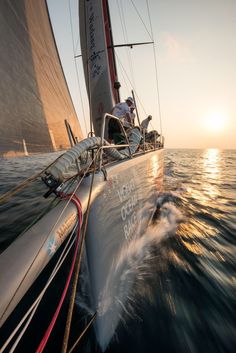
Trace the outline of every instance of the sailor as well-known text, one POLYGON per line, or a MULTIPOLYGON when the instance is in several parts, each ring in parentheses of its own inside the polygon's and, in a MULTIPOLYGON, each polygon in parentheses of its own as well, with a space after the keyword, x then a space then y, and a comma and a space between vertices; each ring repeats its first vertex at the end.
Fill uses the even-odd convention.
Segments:
MULTIPOLYGON (((119 118, 125 128, 129 128, 132 127, 132 120, 130 108, 135 108, 133 99, 132 97, 128 97, 125 101, 126 102, 121 102, 115 105, 112 110, 111 114, 119 118)), ((121 136, 121 129, 119 124, 116 120, 112 119, 109 120, 108 129, 109 140, 114 140, 115 143, 119 143, 123 138, 121 136)))
POLYGON ((141 122, 141 126, 140 124, 143 133, 147 133, 148 126, 150 121, 152 120, 152 116, 151 115, 147 115, 149 116, 141 122))
POLYGON ((128 97, 125 101, 126 102, 123 102, 116 104, 112 110, 112 112, 111 114, 119 118, 124 120, 125 123, 131 124, 131 113, 130 109, 133 108, 134 108, 134 102, 132 97, 128 97))

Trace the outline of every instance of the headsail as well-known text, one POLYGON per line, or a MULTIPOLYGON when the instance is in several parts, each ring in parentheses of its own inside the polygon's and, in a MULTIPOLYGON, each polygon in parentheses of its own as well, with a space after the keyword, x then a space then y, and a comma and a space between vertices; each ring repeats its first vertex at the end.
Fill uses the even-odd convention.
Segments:
POLYGON ((0 155, 19 155, 25 153, 24 147, 30 152, 46 152, 69 147, 70 145, 64 122, 65 118, 70 124, 75 135, 81 140, 82 133, 67 86, 57 51, 51 27, 47 9, 46 0, 39 1, 29 0, 20 0, 16 1, 0 1, 0 55, 1 59, 0 70, 1 74, 0 87, 0 155))

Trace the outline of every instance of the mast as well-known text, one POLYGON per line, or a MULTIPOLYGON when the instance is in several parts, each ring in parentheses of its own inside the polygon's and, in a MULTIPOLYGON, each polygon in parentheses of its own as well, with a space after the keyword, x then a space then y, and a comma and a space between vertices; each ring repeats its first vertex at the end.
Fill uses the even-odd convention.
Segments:
POLYGON ((117 78, 116 67, 114 57, 114 49, 112 48, 108 49, 107 40, 110 46, 113 42, 110 27, 109 15, 107 2, 103 0, 80 0, 79 5, 79 16, 80 30, 81 48, 87 92, 90 105, 90 112, 93 124, 94 130, 96 136, 101 136, 102 124, 104 113, 110 113, 115 103, 119 101, 119 95, 114 87, 117 78))
POLYGON ((120 102, 120 94, 119 92, 120 84, 118 81, 117 69, 116 64, 114 46, 112 30, 108 0, 102 0, 103 6, 103 11, 104 23, 106 38, 107 49, 108 55, 109 67, 111 82, 112 90, 115 102, 116 103, 120 102))

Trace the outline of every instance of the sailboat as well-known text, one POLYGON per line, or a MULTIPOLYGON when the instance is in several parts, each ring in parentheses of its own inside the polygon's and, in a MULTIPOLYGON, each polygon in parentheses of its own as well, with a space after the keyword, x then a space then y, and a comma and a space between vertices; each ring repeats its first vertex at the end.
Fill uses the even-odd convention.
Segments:
MULTIPOLYGON (((60 270, 61 263, 71 247, 76 247, 72 263, 79 266, 82 260, 87 269, 90 288, 91 309, 94 314, 93 324, 96 336, 102 350, 106 349, 118 326, 127 300, 135 280, 135 274, 131 272, 124 281, 124 273, 128 271, 129 264, 123 260, 128 247, 132 246, 132 241, 142 236, 146 228, 152 221, 156 206, 156 199, 162 187, 163 169, 163 138, 154 134, 147 142, 147 137, 139 125, 126 130, 118 118, 111 114, 113 106, 120 101, 119 87, 108 3, 108 0, 80 0, 79 5, 79 19, 82 57, 92 123, 94 130, 91 136, 78 142, 69 123, 68 134, 74 145, 45 170, 41 178, 48 188, 44 196, 56 195, 60 202, 29 229, 14 241, 0 256, 0 327, 4 327, 36 281, 54 258, 60 254, 49 278, 38 297, 32 299, 32 305, 22 315, 24 320, 16 324, 16 329, 12 328, 12 333, 1 348, 1 352, 7 351, 9 342, 15 349, 21 339, 18 325, 29 323, 34 313, 40 310, 40 301, 47 293, 47 289, 54 277, 56 271, 60 270), (112 119, 119 124, 123 141, 118 145, 107 141, 107 128, 112 119), (76 234, 81 236, 76 239, 76 234)), ((67 291, 74 269, 72 265, 71 276, 68 275, 67 291)), ((38 351, 46 346, 46 338, 38 351)))

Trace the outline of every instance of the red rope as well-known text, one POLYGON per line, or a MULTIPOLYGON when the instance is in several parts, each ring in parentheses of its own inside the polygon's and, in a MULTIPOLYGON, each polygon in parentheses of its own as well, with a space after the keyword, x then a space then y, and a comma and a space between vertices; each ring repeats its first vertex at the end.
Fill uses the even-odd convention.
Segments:
POLYGON ((43 352, 54 326, 61 309, 63 303, 68 289, 73 272, 76 259, 79 245, 80 232, 82 221, 82 208, 81 203, 77 196, 75 195, 64 195, 63 193, 62 197, 67 199, 71 197, 71 201, 76 205, 78 211, 79 221, 75 249, 72 261, 70 271, 68 275, 64 289, 59 303, 51 321, 39 345, 35 353, 39 353, 43 352))

